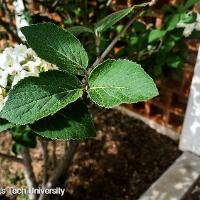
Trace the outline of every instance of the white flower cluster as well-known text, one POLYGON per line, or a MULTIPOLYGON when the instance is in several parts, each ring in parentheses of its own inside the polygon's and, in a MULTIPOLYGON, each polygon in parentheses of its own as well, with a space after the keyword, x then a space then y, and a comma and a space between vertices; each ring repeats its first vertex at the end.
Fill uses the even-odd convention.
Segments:
POLYGON ((188 24, 185 23, 180 21, 177 25, 177 28, 184 28, 183 34, 185 37, 189 37, 194 30, 200 31, 200 15, 198 12, 197 15, 196 22, 188 24))
POLYGON ((28 48, 24 45, 20 44, 13 47, 6 48, 1 54, 0 52, 0 110, 1 110, 5 103, 9 90, 15 85, 22 79, 26 77, 33 76, 39 76, 39 73, 43 71, 47 71, 51 69, 55 69, 57 68, 53 65, 39 58, 34 51, 30 48, 28 48))

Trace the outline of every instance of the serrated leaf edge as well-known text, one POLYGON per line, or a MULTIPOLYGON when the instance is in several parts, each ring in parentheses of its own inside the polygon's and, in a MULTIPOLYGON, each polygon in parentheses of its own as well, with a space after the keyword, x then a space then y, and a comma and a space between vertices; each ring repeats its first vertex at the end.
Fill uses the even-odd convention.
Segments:
MULTIPOLYGON (((155 87, 157 91, 157 95, 154 95, 145 100, 141 101, 124 101, 119 104, 114 104, 113 106, 109 106, 102 104, 98 103, 94 100, 91 98, 90 93, 91 88, 89 86, 88 88, 88 95, 91 100, 96 104, 101 107, 107 108, 110 109, 108 108, 113 108, 118 106, 123 103, 126 104, 126 103, 128 104, 133 103, 144 102, 152 98, 157 96, 159 94, 157 88, 155 87)), ((153 82, 153 80, 138 63, 131 61, 127 59, 116 59, 118 60, 112 59, 108 59, 106 60, 100 64, 97 65, 91 72, 88 78, 89 81, 91 74, 92 76, 93 71, 97 69, 97 68, 105 63, 105 62, 110 61, 124 61, 122 60, 133 63, 141 67, 141 68, 144 72, 145 74, 149 76, 149 77, 153 82)))

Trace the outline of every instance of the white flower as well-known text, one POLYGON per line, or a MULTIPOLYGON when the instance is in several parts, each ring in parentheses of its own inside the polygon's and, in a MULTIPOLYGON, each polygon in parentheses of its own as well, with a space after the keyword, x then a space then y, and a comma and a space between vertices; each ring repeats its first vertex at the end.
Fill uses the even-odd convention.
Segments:
POLYGON ((176 27, 179 28, 185 28, 186 24, 184 22, 180 21, 180 23, 179 21, 176 27))
POLYGON ((27 77, 32 76, 36 76, 38 75, 31 72, 27 72, 26 70, 23 70, 20 72, 15 76, 14 77, 12 84, 12 87, 15 85, 21 80, 27 77))
POLYGON ((15 75, 12 83, 12 87, 15 85, 22 79, 20 74, 17 74, 16 77, 15 75))
MULTIPOLYGON (((179 21, 178 25, 177 23, 177 28, 184 28, 183 34, 185 37, 189 37, 194 30, 200 31, 200 15, 198 12, 197 15, 196 22, 189 24, 183 23, 185 22, 179 21)), ((192 13, 188 13, 188 15, 190 14, 192 13)))
POLYGON ((21 79, 23 79, 30 76, 35 76, 37 75, 31 72, 28 72, 24 70, 23 70, 19 73, 21 77, 21 79))
POLYGON ((19 56, 25 56, 27 49, 28 48, 24 45, 22 44, 18 45, 18 43, 14 48, 13 53, 14 55, 19 56))
POLYGON ((200 22, 196 24, 195 29, 198 31, 200 31, 200 22))
POLYGON ((197 21, 195 29, 198 31, 200 31, 200 14, 198 12, 197 15, 197 21))
POLYGON ((21 45, 17 45, 14 47, 13 56, 14 56, 16 61, 20 63, 21 62, 28 56, 26 55, 27 47, 25 45, 19 44, 21 45))
POLYGON ((21 71, 23 68, 19 63, 15 63, 12 67, 8 67, 7 70, 9 75, 14 75, 21 71))
POLYGON ((1 111, 5 104, 8 98, 8 96, 4 97, 3 95, 0 95, 0 111, 1 111))
POLYGON ((197 12, 197 16, 196 20, 197 22, 195 26, 195 30, 200 31, 200 14, 198 13, 197 12))
POLYGON ((42 62, 40 58, 37 58, 36 61, 29 61, 23 66, 26 68, 31 72, 35 74, 37 74, 41 71, 39 69, 42 64, 42 62))
POLYGON ((0 111, 1 111, 4 105, 4 98, 1 94, 0 96, 0 111))
POLYGON ((200 23, 200 14, 198 12, 197 15, 196 22, 199 23, 200 23))
POLYGON ((5 89, 1 87, 0 88, 0 95, 6 94, 5 93, 5 89))
POLYGON ((4 57, 2 53, 0 55, 0 68, 3 69, 4 69, 4 57))
POLYGON ((4 105, 6 100, 7 100, 7 97, 5 97, 6 95, 5 89, 1 87, 0 88, 0 112, 1 110, 2 109, 4 105))
POLYGON ((40 71, 47 71, 53 69, 57 69, 57 67, 39 58, 35 52, 30 48, 27 48, 25 45, 21 44, 14 47, 11 47, 7 48, 2 52, 4 53, 0 53, 0 110, 2 109, 5 104, 6 101, 8 96, 6 95, 8 94, 10 89, 11 84, 11 88, 15 85, 21 80, 27 77, 32 76, 39 76, 40 71))
POLYGON ((56 65, 52 64, 49 63, 44 60, 42 60, 41 69, 43 71, 54 70, 58 70, 58 67, 56 65))
POLYGON ((12 55, 12 49, 10 48, 6 48, 8 49, 5 49, 3 53, 1 55, 0 60, 1 58, 0 62, 0 66, 2 69, 6 69, 8 67, 13 65, 14 61, 14 57, 12 55))
POLYGON ((8 71, 1 71, 0 74, 0 86, 4 87, 5 88, 6 88, 8 80, 7 81, 8 75, 8 71))
POLYGON ((185 37, 189 37, 195 28, 195 25, 197 24, 193 23, 191 24, 187 24, 183 32, 183 34, 185 37))

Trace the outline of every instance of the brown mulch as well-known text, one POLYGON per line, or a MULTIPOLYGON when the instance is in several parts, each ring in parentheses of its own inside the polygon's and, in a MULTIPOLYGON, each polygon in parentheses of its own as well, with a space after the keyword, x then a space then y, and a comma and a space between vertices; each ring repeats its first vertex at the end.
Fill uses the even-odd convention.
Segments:
POLYGON ((188 195, 184 200, 200 200, 200 178, 192 189, 190 193, 188 195))
POLYGON ((177 148, 177 144, 170 139, 157 133, 142 122, 126 116, 115 110, 106 110, 93 107, 92 112, 97 130, 97 137, 93 140, 89 140, 82 142, 75 157, 73 164, 70 169, 70 176, 66 184, 67 193, 64 199, 69 200, 135 200, 168 168, 181 153, 177 148))
MULTIPOLYGON (((181 153, 177 148, 177 144, 170 139, 164 136, 159 134, 142 122, 131 117, 121 114, 119 111, 110 109, 108 110, 92 107, 91 111, 94 119, 97 132, 96 138, 82 142, 79 147, 69 171, 69 178, 66 183, 66 194, 63 200, 136 200, 174 161, 181 153)), ((12 163, 4 159, 0 159, 0 187, 12 186, 25 187, 23 172, 23 168, 20 164, 12 163)), ((38 144, 37 148, 31 151, 34 159, 33 164, 37 179, 41 180, 42 160, 40 145, 38 144)), ((10 134, 0 134, 0 151, 6 153, 10 151, 11 141, 10 134)), ((63 147, 63 142, 57 142, 57 154, 61 156, 63 147)), ((20 200, 22 199, 18 196, 20 200)))

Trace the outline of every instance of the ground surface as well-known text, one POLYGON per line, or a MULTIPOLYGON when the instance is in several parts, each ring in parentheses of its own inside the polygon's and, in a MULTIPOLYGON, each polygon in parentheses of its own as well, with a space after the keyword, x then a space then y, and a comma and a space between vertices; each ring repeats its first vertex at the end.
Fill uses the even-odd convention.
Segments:
POLYGON ((75 158, 75 160, 70 172, 71 175, 69 179, 66 187, 69 194, 64 199, 73 200, 99 200, 135 200, 167 169, 180 154, 175 143, 166 137, 159 134, 140 121, 134 119, 123 115, 115 110, 92 109, 92 111, 97 129, 97 136, 95 140, 86 141, 80 145, 78 153, 75 158))
POLYGON ((193 188, 191 192, 192 193, 188 195, 185 199, 186 200, 200 200, 200 179, 195 186, 193 188))
MULTIPOLYGON (((97 131, 97 137, 93 140, 88 140, 81 143, 77 152, 73 163, 70 169, 70 176, 66 184, 67 193, 63 200, 135 200, 167 169, 180 154, 177 148, 177 144, 168 138, 157 133, 146 125, 139 121, 124 115, 115 110, 106 110, 93 108, 92 111, 97 131)), ((0 186, 20 185, 24 186, 22 167, 18 164, 9 162, 1 159, 0 170, 0 186)), ((38 179, 40 178, 41 164, 41 152, 37 149, 32 152, 35 160, 34 167, 38 179)), ((0 151, 9 152, 10 136, 8 135, 0 135, 0 151)), ((62 151, 59 147, 63 147, 63 142, 59 143, 57 151, 62 151)))

